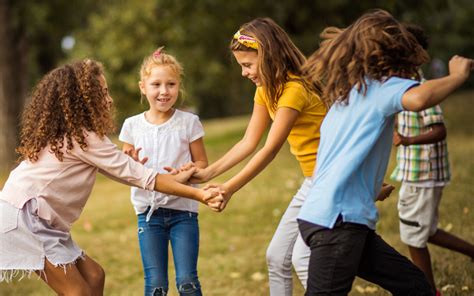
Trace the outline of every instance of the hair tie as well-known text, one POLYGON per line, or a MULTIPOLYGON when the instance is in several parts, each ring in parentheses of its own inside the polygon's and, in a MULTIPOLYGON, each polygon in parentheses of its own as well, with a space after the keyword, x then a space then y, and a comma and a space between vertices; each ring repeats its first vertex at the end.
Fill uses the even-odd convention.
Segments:
POLYGON ((249 48, 251 48, 257 50, 258 46, 256 39, 247 35, 244 35, 240 33, 240 30, 239 30, 234 34, 233 38, 239 42, 241 44, 249 48))
POLYGON ((157 49, 153 54, 152 53, 153 57, 158 58, 161 54, 161 48, 157 49))

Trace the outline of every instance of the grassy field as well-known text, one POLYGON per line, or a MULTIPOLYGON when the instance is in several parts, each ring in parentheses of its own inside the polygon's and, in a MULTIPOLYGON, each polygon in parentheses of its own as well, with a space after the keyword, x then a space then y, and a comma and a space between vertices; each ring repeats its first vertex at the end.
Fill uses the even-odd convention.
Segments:
MULTIPOLYGON (((282 214, 303 179, 296 162, 286 145, 272 164, 260 175, 237 194, 223 213, 217 214, 203 207, 200 212, 201 241, 199 263, 199 273, 204 295, 268 295, 268 281, 265 260, 265 251, 282 214)), ((136 233, 136 218, 129 200, 129 188, 99 176, 90 200, 80 219, 73 227, 73 238, 87 253, 101 263, 107 273, 105 295, 143 295, 143 277, 136 233)), ((473 184, 474 168, 474 144, 472 107, 474 98, 474 92, 464 92, 452 97, 444 105, 453 178, 452 182, 445 190, 440 209, 440 227, 474 243, 474 188, 473 184)), ((437 285, 444 290, 443 295, 474 295, 474 263, 464 256, 436 247, 430 247, 437 285)), ((248 117, 208 121, 204 123, 207 134, 205 140, 210 161, 215 160, 236 142, 243 134, 248 117)), ((397 192, 392 197, 379 204, 380 216, 378 231, 387 241, 403 254, 408 255, 406 248, 399 239, 397 210, 397 192)), ((45 285, 34 277, 10 284, 0 283, 0 295, 52 295, 45 285)), ((380 288, 357 279, 350 295, 390 295, 380 288)), ((177 295, 172 265, 170 271, 170 295, 177 295)), ((295 295, 303 295, 303 288, 294 278, 295 295)), ((238 170, 240 166, 216 180, 223 181, 238 170)), ((393 154, 389 169, 394 166, 393 154)))

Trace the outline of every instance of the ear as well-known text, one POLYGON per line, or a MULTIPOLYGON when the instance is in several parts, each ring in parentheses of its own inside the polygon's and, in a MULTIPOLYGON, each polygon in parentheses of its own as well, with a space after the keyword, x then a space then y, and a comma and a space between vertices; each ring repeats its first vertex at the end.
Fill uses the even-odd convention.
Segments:
POLYGON ((143 81, 139 81, 138 83, 141 93, 141 94, 145 95, 145 89, 143 81))

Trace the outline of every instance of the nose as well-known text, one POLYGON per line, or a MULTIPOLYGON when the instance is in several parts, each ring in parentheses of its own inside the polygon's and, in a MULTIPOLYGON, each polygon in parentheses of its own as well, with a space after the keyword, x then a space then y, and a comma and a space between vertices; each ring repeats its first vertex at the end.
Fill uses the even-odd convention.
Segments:
POLYGON ((168 93, 169 90, 167 85, 166 84, 162 84, 160 87, 160 92, 165 94, 168 93))
POLYGON ((244 77, 247 77, 248 75, 248 71, 242 67, 241 75, 244 77))

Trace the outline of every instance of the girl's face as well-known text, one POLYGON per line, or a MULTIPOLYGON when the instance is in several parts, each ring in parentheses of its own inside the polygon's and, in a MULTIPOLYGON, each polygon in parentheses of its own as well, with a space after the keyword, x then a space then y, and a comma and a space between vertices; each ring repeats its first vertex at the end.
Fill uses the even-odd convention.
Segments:
POLYGON ((173 105, 176 103, 179 93, 180 85, 180 80, 179 76, 170 66, 164 65, 160 65, 152 68, 149 76, 142 79, 139 83, 140 90, 146 97, 149 103, 150 109, 152 111, 164 113, 171 113, 173 105))
POLYGON ((257 86, 261 86, 261 82, 258 75, 258 55, 256 51, 233 51, 233 55, 241 67, 242 71, 242 76, 251 80, 257 86))
POLYGON ((99 81, 102 88, 107 105, 110 111, 111 107, 112 109, 113 100, 109 93, 108 88, 108 86, 104 75, 100 75, 99 77, 99 81))

